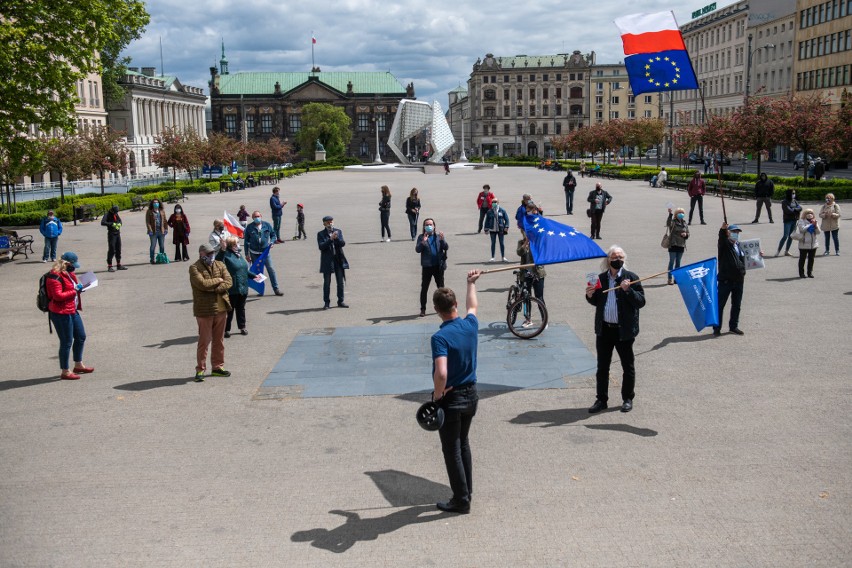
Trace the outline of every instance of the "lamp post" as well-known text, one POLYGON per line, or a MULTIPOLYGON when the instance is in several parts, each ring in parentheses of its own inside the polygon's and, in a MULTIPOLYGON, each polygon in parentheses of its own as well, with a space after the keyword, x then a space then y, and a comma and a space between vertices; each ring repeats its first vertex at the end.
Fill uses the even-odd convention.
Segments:
POLYGON ((461 119, 461 153, 459 158, 459 162, 467 162, 468 159, 465 153, 464 130, 464 108, 460 109, 461 119))
MULTIPOLYGON (((750 92, 751 74, 752 60, 754 52, 764 49, 774 49, 776 45, 770 43, 752 49, 752 41, 753 37, 751 33, 748 36, 748 52, 746 72, 746 80, 744 96, 744 105, 748 106, 750 92)), ((746 169, 746 159, 745 154, 742 155, 741 173, 745 173, 746 169)), ((759 161, 758 163, 758 170, 759 168, 759 161)))

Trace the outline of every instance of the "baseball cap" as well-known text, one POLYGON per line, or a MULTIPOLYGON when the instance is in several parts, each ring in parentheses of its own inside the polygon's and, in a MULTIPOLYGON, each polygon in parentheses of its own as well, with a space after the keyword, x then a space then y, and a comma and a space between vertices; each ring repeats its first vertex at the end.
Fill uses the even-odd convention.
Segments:
POLYGON ((303 204, 299 203, 297 203, 298 208, 299 207, 303 207, 302 208, 304 207, 303 204))
POLYGON ((728 226, 727 230, 731 232, 742 232, 742 229, 737 225, 733 224, 728 226))
POLYGON ((67 252, 61 255, 61 259, 67 262, 72 264, 76 268, 80 268, 80 263, 79 265, 78 257, 75 253, 71 252, 67 252))

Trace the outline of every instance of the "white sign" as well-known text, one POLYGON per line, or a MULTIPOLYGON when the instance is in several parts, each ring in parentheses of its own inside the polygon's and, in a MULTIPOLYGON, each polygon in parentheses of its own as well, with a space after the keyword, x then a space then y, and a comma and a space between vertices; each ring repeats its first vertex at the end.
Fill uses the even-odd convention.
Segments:
POLYGON ((86 291, 93 288, 98 286, 98 280, 93 272, 85 272, 87 273, 78 274, 77 277, 79 283, 83 286, 82 291, 86 291))
POLYGON ((746 270, 759 269, 763 269, 765 266, 763 257, 761 256, 760 239, 753 239, 749 240, 741 241, 738 244, 745 254, 745 266, 746 270))

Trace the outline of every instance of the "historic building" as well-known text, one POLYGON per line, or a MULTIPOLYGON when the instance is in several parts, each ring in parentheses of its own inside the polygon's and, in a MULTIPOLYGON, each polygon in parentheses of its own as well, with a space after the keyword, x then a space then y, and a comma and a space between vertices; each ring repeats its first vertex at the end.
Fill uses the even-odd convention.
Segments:
POLYGON ((797 0, 795 18, 797 26, 794 48, 796 52, 793 87, 794 91, 801 94, 821 94, 833 108, 838 108, 845 96, 849 96, 852 85, 852 0, 797 0))
POLYGON ((383 159, 395 161, 394 154, 386 147, 387 139, 399 101, 404 98, 415 99, 413 82, 404 87, 390 72, 322 72, 318 67, 309 72, 242 72, 230 74, 224 50, 219 69, 212 67, 210 84, 212 131, 224 133, 232 137, 262 140, 275 137, 292 143, 301 126, 301 108, 308 103, 324 103, 342 107, 352 121, 352 137, 347 155, 370 161, 376 156, 377 139, 380 154, 383 159))
POLYGON ((174 76, 156 76, 154 67, 143 67, 140 73, 137 67, 130 67, 120 83, 126 93, 122 100, 109 103, 108 122, 113 129, 126 133, 126 144, 129 151, 128 168, 131 175, 162 173, 163 169, 152 162, 151 156, 156 146, 156 138, 165 128, 194 129, 201 139, 206 138, 205 106, 207 98, 202 88, 184 85, 174 76))

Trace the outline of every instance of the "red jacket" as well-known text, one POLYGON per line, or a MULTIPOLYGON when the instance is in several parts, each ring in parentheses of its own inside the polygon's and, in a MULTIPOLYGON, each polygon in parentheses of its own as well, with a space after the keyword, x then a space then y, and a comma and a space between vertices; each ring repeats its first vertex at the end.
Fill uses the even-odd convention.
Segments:
POLYGON ((688 183, 687 190, 689 196, 693 197, 706 194, 706 185, 704 179, 692 177, 694 178, 688 183))
POLYGON ((492 202, 494 198, 494 193, 490 192, 481 191, 477 199, 477 204, 478 208, 483 209, 490 209, 492 206, 492 202))
POLYGON ((73 273, 65 272, 56 273, 55 271, 51 271, 52 275, 60 277, 58 278, 48 277, 46 280, 46 287, 48 296, 50 300, 49 305, 49 311, 61 315, 72 315, 82 307, 79 298, 79 294, 76 290, 76 286, 78 282, 76 277, 73 273))

